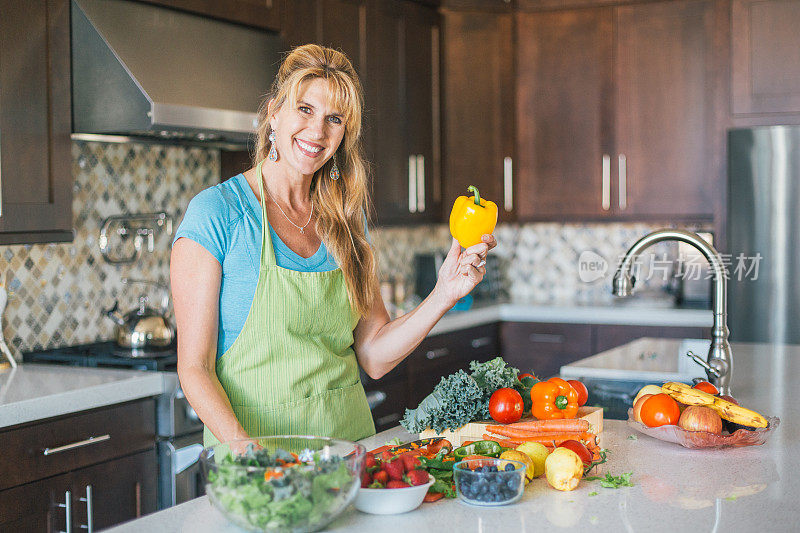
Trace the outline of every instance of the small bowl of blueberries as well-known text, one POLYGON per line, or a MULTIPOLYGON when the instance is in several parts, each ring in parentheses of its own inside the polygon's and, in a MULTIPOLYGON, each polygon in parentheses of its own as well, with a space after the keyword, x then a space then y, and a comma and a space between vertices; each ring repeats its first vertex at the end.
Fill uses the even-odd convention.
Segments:
POLYGON ((463 502, 474 505, 487 506, 498 506, 513 503, 520 499, 524 491, 525 481, 526 465, 519 461, 485 458, 487 459, 469 459, 456 463, 453 467, 455 485, 458 496, 463 502))

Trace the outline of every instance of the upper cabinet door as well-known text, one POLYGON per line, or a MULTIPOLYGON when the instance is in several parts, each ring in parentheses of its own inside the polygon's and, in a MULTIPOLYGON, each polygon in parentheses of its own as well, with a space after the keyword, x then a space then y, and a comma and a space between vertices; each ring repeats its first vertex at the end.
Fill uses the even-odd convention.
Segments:
POLYGON ((553 219, 583 217, 602 217, 612 213, 611 184, 612 112, 611 108, 612 58, 612 12, 609 8, 554 12, 522 13, 518 14, 517 90, 518 216, 522 219, 553 219))
POLYGON ((405 8, 405 70, 407 107, 406 136, 408 140, 409 164, 414 166, 411 173, 415 180, 411 193, 416 193, 416 200, 411 202, 419 218, 431 221, 438 221, 441 215, 440 136, 440 112, 439 61, 440 29, 439 16, 435 9, 406 1, 405 8))
POLYGON ((72 241, 72 199, 70 61, 70 0, 32 0, 24 2, 0 0, 0 120, 0 244, 72 241))
POLYGON ((800 113, 800 25, 800 3, 795 0, 732 0, 732 90, 734 114, 767 113, 800 113))
POLYGON ((714 120, 713 95, 713 33, 712 2, 704 0, 694 0, 624 6, 617 8, 615 129, 616 149, 614 156, 616 194, 612 200, 620 215, 713 218, 713 192, 717 189, 713 161, 714 150, 712 145, 714 120))
POLYGON ((514 77, 513 54, 513 18, 512 14, 466 11, 453 11, 445 10, 443 24, 443 99, 445 103, 443 122, 444 151, 444 178, 443 216, 446 220, 454 200, 461 195, 468 195, 467 187, 472 184, 478 187, 482 197, 498 204, 500 221, 507 221, 513 217, 516 198, 514 193, 518 189, 514 181, 514 77))

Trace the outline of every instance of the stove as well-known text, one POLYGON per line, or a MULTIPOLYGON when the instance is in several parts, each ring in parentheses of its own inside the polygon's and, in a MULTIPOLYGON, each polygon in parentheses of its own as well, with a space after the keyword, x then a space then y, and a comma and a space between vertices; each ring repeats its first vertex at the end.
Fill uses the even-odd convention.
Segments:
POLYGON ((175 345, 162 349, 134 350, 119 347, 113 340, 23 353, 23 361, 27 363, 60 364, 85 367, 141 370, 163 372, 165 391, 156 401, 156 424, 158 459, 159 508, 163 509, 201 495, 205 493, 200 474, 198 457, 203 448, 203 424, 184 396, 177 377, 177 350, 175 345))

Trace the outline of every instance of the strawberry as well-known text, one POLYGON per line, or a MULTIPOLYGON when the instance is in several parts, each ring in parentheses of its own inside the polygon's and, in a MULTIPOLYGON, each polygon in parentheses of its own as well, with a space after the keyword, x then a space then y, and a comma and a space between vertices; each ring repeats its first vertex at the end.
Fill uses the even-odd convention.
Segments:
POLYGON ((411 486, 409 484, 402 481, 395 480, 391 480, 387 483, 386 488, 392 489, 390 488, 406 488, 411 486))
POLYGON ((365 458, 365 468, 367 472, 373 472, 379 468, 378 462, 376 458, 373 454, 368 452, 365 458))
POLYGON ((404 479, 409 483, 414 486, 426 484, 429 480, 429 476, 427 472, 423 470, 412 470, 407 473, 404 479))
POLYGON ((393 459, 394 455, 388 450, 384 450, 380 455, 380 459, 385 462, 387 462, 393 459))
POLYGON ((399 456, 403 462, 405 471, 410 472, 415 469, 422 465, 418 457, 418 456, 410 454, 399 456))
POLYGON ((361 487, 364 488, 368 487, 371 484, 373 480, 372 475, 368 472, 364 472, 361 477, 361 487))
POLYGON ((373 478, 374 482, 379 484, 382 486, 386 484, 389 480, 388 473, 384 470, 380 470, 375 472, 373 478))
POLYGON ((402 480, 404 472, 404 466, 402 460, 397 459, 392 461, 384 463, 382 468, 388 473, 389 479, 397 481, 402 480))

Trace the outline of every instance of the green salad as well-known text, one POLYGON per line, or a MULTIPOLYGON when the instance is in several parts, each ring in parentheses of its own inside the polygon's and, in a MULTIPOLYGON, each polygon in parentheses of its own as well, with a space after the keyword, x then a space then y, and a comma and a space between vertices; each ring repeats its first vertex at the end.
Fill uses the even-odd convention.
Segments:
POLYGON ((304 451, 299 457, 279 448, 272 453, 265 449, 256 450, 250 445, 246 453, 238 456, 228 455, 217 462, 217 467, 209 472, 207 491, 242 526, 260 529, 293 529, 325 522, 332 517, 347 503, 349 494, 358 480, 348 469, 344 459, 337 456, 323 456, 318 452, 304 451))

